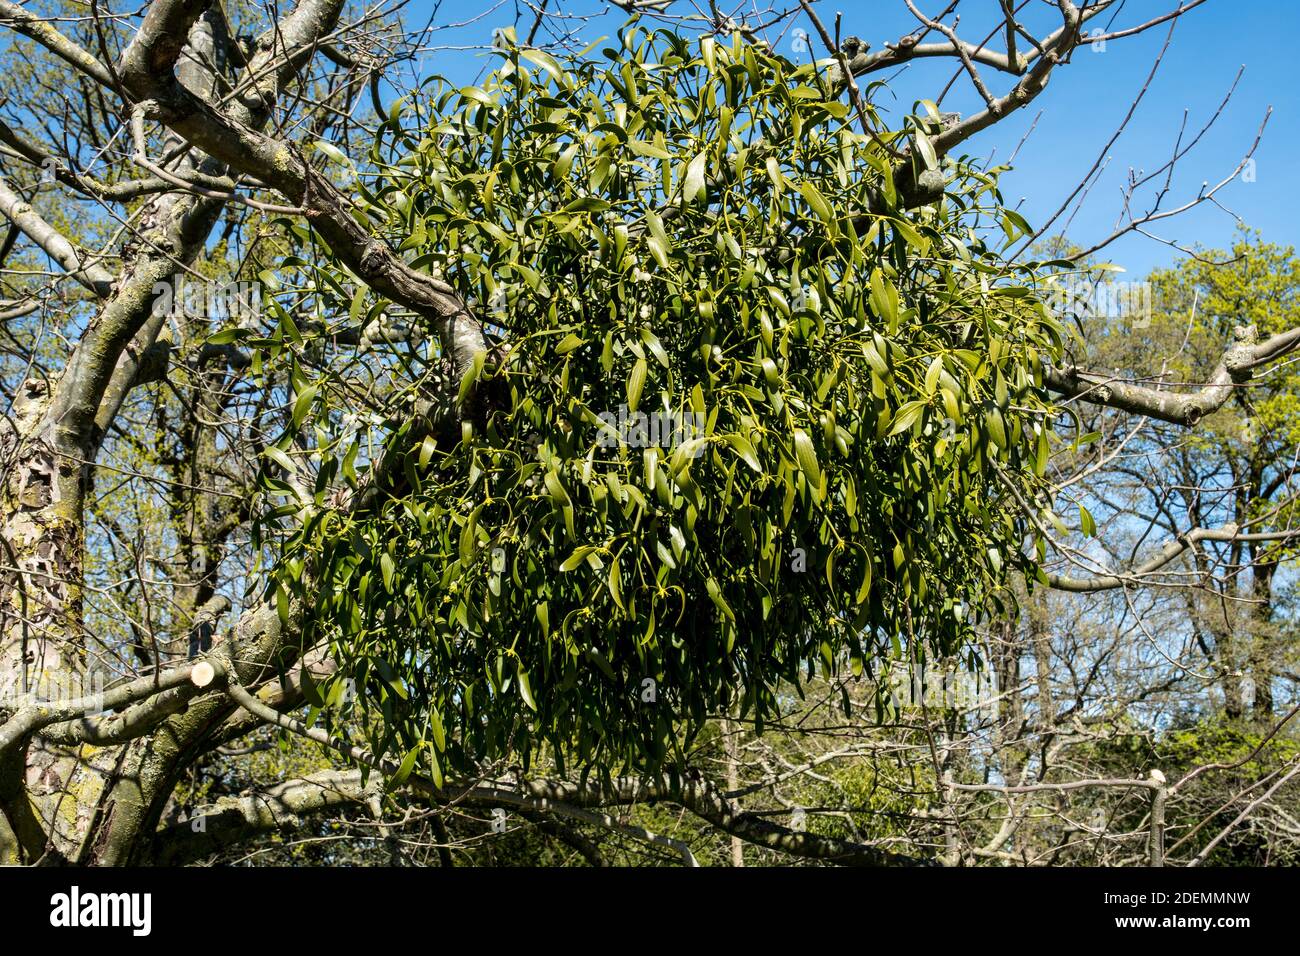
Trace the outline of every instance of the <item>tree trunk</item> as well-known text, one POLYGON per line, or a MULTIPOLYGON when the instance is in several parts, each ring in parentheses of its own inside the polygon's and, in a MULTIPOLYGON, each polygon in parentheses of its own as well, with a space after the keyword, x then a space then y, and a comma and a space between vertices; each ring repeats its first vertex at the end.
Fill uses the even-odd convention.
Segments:
POLYGON ((1250 659, 1251 675, 1254 688, 1252 715, 1255 720, 1265 724, 1272 720, 1274 709, 1273 683, 1275 676, 1273 641, 1273 581, 1277 563, 1261 560, 1260 555, 1251 555, 1254 562, 1252 587, 1254 602, 1250 615, 1253 626, 1251 637, 1250 659))
MULTIPOLYGON (((12 711, 24 700, 58 701, 90 695, 103 685, 104 671, 88 660, 82 624, 82 579, 85 541, 82 514, 89 472, 74 449, 65 448, 60 431, 50 419, 51 388, 43 379, 27 379, 15 404, 16 429, 5 436, 5 457, 10 464, 0 499, 0 533, 3 537, 6 572, 0 588, 0 684, 4 689, 3 707, 12 711)), ((94 759, 36 737, 6 757, 0 776, 0 804, 8 824, 8 840, 0 832, 0 857, 9 862, 72 861, 105 781, 94 759)))

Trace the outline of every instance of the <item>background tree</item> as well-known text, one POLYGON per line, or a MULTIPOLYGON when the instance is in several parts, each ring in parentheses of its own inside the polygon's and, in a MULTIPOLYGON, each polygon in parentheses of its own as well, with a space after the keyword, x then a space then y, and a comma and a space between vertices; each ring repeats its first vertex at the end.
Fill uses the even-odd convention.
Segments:
MULTIPOLYGON (((1274 287, 1279 308, 1261 306, 1254 335, 1197 337, 1185 366, 1116 377, 1095 323, 1070 342, 1054 297, 1094 249, 1035 263, 1019 250, 1038 235, 997 193, 998 169, 964 155, 967 141, 1033 100, 1077 48, 1172 24, 1199 2, 1125 25, 1093 26, 1119 4, 1062 2, 1045 13, 1007 4, 990 37, 966 40, 951 6, 877 52, 819 20, 811 6, 739 20, 656 14, 589 51, 566 50, 559 7, 496 39, 496 72, 468 88, 428 80, 421 64, 433 27, 408 32, 390 12, 305 0, 286 13, 191 0, 154 0, 142 13, 0 0, 7 70, 1 134, 6 388, 0 660, 0 856, 10 862, 100 864, 196 860, 573 861, 1108 862, 1210 859, 1244 817, 1270 828, 1241 858, 1287 859, 1294 755, 1283 746, 1286 651, 1279 613, 1291 530, 1281 433, 1266 462, 1216 427, 1245 392, 1285 431, 1285 357, 1297 343, 1281 260, 1242 275, 1236 295, 1274 287), (1233 740, 1251 782, 1204 820, 1216 769, 1162 734, 1192 667, 1163 640, 1136 646, 1131 635, 1170 613, 1165 592, 1196 609, 1209 677, 1230 700, 1249 671, 1257 725, 1233 740), (888 107, 887 70, 947 57, 984 105, 969 115, 888 107), (1152 422, 1165 422, 1188 476, 1110 506, 1108 483, 1152 422), (700 415, 703 432, 658 448, 616 411, 700 415), (814 65, 786 62, 765 39, 798 22, 827 49, 814 65), (1077 616, 1046 589, 1104 595, 1077 616), (1062 520, 1080 502, 1079 531, 1115 549, 1091 552, 1062 520), (1148 759, 1191 767, 1184 779, 1151 777, 1148 759), (551 51, 533 45, 540 27, 561 35, 551 51)), ((1233 281, 1189 266, 1167 283, 1167 335, 1186 287, 1218 323, 1233 315, 1233 281)))

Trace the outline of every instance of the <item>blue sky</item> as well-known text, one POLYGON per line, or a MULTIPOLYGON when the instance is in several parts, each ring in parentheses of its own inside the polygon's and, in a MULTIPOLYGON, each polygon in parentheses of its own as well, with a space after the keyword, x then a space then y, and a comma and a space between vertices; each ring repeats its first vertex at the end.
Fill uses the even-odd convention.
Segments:
MULTIPOLYGON (((1006 160, 1033 126, 1003 181, 1004 196, 1036 226, 1052 215, 1102 154, 1110 159, 1067 230, 1072 240, 1088 246, 1110 235, 1123 220, 1122 188, 1131 170, 1154 171, 1171 157, 1186 112, 1185 144, 1217 110, 1240 68, 1245 68, 1232 98, 1211 129, 1178 164, 1161 208, 1176 208, 1195 198, 1204 181, 1214 185, 1228 177, 1250 149, 1269 106, 1273 111, 1254 157, 1253 182, 1239 177, 1214 195, 1223 208, 1211 202, 1148 227, 1155 236, 1184 245, 1224 246, 1230 242, 1239 217, 1270 241, 1300 246, 1300 203, 1287 178, 1300 140, 1295 38, 1300 29, 1298 5, 1257 0, 1211 0, 1180 18, 1156 75, 1124 132, 1109 150, 1104 149, 1147 79, 1170 30, 1162 24, 1139 36, 1108 42, 1103 50, 1082 47, 1031 106, 964 144, 972 154, 1006 160)), ((491 60, 481 55, 496 28, 517 23, 522 36, 533 23, 532 10, 511 0, 412 0, 405 13, 407 23, 463 24, 432 34, 433 51, 418 65, 423 74, 439 73, 461 83, 472 83, 491 60)), ((916 22, 900 0, 820 0, 814 5, 828 27, 842 10, 842 35, 857 35, 876 49, 911 30, 916 22)), ((960 65, 947 59, 919 62, 894 75, 875 74, 891 83, 876 99, 906 108, 917 98, 937 96, 960 65)), ((1136 277, 1179 258, 1179 251, 1155 239, 1132 234, 1111 245, 1104 255, 1136 277)), ((627 16, 600 0, 560 0, 573 34, 585 43, 613 33, 627 16)), ((1178 0, 1127 0, 1111 26, 1106 15, 1093 22, 1114 30, 1139 24, 1173 8, 1178 0)), ((971 40, 984 40, 998 5, 991 0, 963 0, 960 34, 971 40)), ((967 115, 981 103, 968 79, 960 77, 942 105, 967 115)), ((792 60, 825 55, 814 36, 811 52, 791 30, 770 39, 792 60)), ((1050 30, 1055 7, 1032 0, 1030 22, 1050 30)), ((996 94, 1006 90, 1010 78, 986 70, 986 81, 996 94)), ((1150 186, 1139 193, 1134 207, 1144 213, 1155 196, 1150 186)), ((691 0, 678 0, 673 10, 690 14, 691 0)), ((535 41, 540 45, 554 39, 542 30, 535 41)))

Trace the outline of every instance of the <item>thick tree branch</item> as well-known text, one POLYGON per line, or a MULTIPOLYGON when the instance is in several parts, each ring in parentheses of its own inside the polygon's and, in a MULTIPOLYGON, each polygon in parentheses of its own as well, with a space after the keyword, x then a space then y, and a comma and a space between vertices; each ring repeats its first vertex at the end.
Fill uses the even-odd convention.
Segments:
POLYGON ((303 778, 290 780, 236 797, 223 798, 213 806, 197 810, 186 820, 165 828, 154 835, 159 862, 165 865, 183 865, 261 834, 301 826, 301 817, 331 810, 364 806, 368 796, 359 771, 327 771, 303 778))
POLYGON ((1277 334, 1262 342, 1255 342, 1253 327, 1238 331, 1239 340, 1226 351, 1205 386, 1196 391, 1179 393, 1119 381, 1113 377, 1068 366, 1061 368, 1043 367, 1045 387, 1061 395, 1192 428, 1202 419, 1222 407, 1236 390, 1249 386, 1253 371, 1292 352, 1300 343, 1300 327, 1277 334))
POLYGON ((0 0, 0 23, 8 26, 17 32, 36 41, 79 70, 110 89, 115 87, 113 77, 104 64, 91 54, 62 35, 42 17, 8 0, 0 0))
POLYGON ((164 673, 144 676, 98 693, 57 703, 31 702, 19 707, 0 727, 0 754, 17 746, 45 727, 103 711, 124 707, 188 684, 197 691, 208 687, 214 680, 227 672, 227 664, 219 657, 214 656, 164 673))
POLYGON ((1244 533, 1233 523, 1217 528, 1195 528, 1166 543, 1155 555, 1121 574, 1105 574, 1087 578, 1076 578, 1053 574, 1047 574, 1049 586, 1057 590, 1078 593, 1088 593, 1114 589, 1141 583, 1143 578, 1156 573, 1167 567, 1182 555, 1193 550, 1201 541, 1266 543, 1285 541, 1300 537, 1300 530, 1270 532, 1244 533))
MULTIPOLYGON (((341 259, 363 282, 385 297, 430 319, 457 371, 463 373, 485 346, 479 323, 449 284, 412 269, 353 215, 350 202, 329 179, 310 164, 297 146, 261 133, 231 117, 219 113, 182 86, 171 72, 158 69, 159 57, 151 53, 143 28, 138 51, 128 50, 121 67, 122 82, 135 101, 188 142, 231 167, 272 186, 305 211, 305 216, 341 259)), ((152 42, 157 44, 156 24, 183 23, 197 15, 201 0, 157 0, 150 12, 158 8, 152 42)), ((338 0, 324 0, 320 4, 302 3, 289 20, 301 13, 304 18, 337 15, 338 0)), ((292 34, 292 22, 285 22, 285 34, 292 34)))
POLYGON ((75 247, 70 241, 47 222, 25 201, 0 180, 0 212, 31 240, 75 279, 101 299, 111 294, 113 275, 75 247))

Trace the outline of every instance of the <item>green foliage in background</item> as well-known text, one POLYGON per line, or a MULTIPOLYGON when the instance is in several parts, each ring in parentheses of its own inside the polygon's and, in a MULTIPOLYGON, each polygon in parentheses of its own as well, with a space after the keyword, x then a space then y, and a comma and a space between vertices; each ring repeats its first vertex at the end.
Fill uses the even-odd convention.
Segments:
MULTIPOLYGON (((1178 799, 1168 804, 1166 846, 1184 858, 1194 857, 1234 821, 1247 804, 1278 783, 1300 758, 1300 742, 1288 727, 1277 733, 1218 717, 1185 723, 1162 734, 1136 733, 1118 735, 1111 741, 1090 747, 1079 759, 1087 759, 1098 773, 1143 776, 1152 769, 1159 769, 1171 783, 1179 782, 1190 773, 1207 766, 1179 788, 1178 799)), ((1236 827, 1203 860, 1206 866, 1294 866, 1300 861, 1288 832, 1276 830, 1266 815, 1236 827)), ((1145 800, 1127 800, 1107 810, 1113 830, 1144 829, 1150 808, 1145 800)), ((1274 805, 1294 807, 1300 795, 1300 783, 1291 779, 1277 792, 1274 805)))

